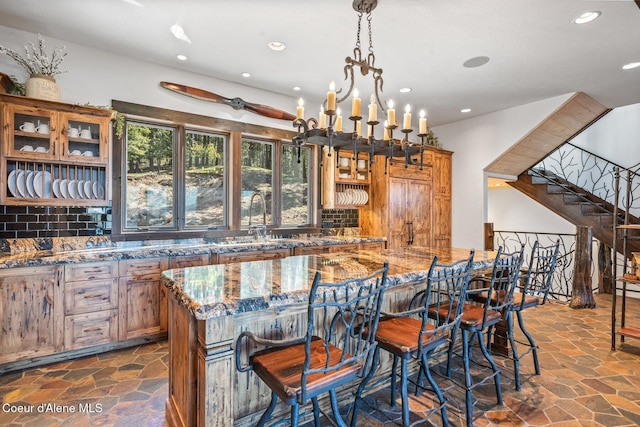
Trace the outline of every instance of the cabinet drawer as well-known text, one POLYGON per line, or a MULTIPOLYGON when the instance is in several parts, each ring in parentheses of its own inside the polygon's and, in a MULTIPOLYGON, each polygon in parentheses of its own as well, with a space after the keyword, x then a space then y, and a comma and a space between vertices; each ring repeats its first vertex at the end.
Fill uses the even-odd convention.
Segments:
POLYGON ((105 279, 103 280, 76 282, 69 282, 65 284, 65 315, 86 313, 114 309, 118 308, 118 283, 117 279, 105 279))
POLYGON ((194 266, 200 266, 209 264, 209 254, 200 254, 202 255, 182 256, 178 256, 170 258, 169 268, 184 268, 194 266))
POLYGON ((356 251, 360 248, 358 244, 342 244, 340 245, 335 245, 331 247, 331 252, 351 252, 356 251))
POLYGON ((321 254, 325 254, 331 252, 331 246, 306 246, 304 247, 298 247, 294 248, 293 253, 295 255, 300 255, 321 254))
MULTIPOLYGON (((430 163, 428 165, 425 158, 423 170, 419 170, 419 166, 411 166, 405 169, 404 159, 400 159, 398 160, 394 160, 394 164, 389 166, 389 175, 392 177, 401 177, 424 180, 433 180, 433 169, 430 163)), ((418 165, 419 165, 419 155, 418 157, 418 165)))
POLYGON ((152 279, 157 279, 161 272, 168 269, 169 262, 168 258, 153 258, 149 259, 141 259, 120 261, 119 266, 119 277, 127 277, 131 276, 141 280, 152 279))
POLYGON ((115 262, 84 263, 69 265, 65 265, 64 270, 65 278, 65 282, 86 281, 101 279, 105 279, 116 278, 118 275, 117 267, 118 263, 114 261, 115 262))
POLYGON ((222 264, 225 263, 229 263, 262 260, 269 260, 285 258, 290 255, 290 250, 286 249, 281 250, 263 251, 240 252, 236 253, 218 254, 218 263, 222 264))
POLYGON ((364 243, 360 244, 360 250, 379 252, 385 249, 384 244, 385 246, 384 242, 372 242, 368 243, 364 243))
POLYGON ((65 317, 65 322, 64 341, 66 350, 71 350, 86 347, 107 344, 117 340, 118 324, 118 310, 108 310, 99 312, 74 315, 65 317))

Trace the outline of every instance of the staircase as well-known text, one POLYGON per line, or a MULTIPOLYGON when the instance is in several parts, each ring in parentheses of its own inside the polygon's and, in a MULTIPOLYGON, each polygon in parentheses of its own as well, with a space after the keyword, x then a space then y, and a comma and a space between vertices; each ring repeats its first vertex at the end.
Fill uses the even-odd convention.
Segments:
MULTIPOLYGON (((508 182, 509 185, 525 194, 576 226, 588 226, 592 228, 594 238, 603 242, 610 247, 613 241, 614 207, 611 203, 570 182, 554 173, 539 167, 535 167, 517 176, 519 180, 508 182)), ((640 241, 630 239, 628 253, 640 251, 640 241)), ((624 210, 619 210, 617 224, 625 224, 624 210)), ((640 224, 640 219, 630 214, 628 220, 630 224, 640 224)), ((623 253, 622 242, 620 238, 616 248, 619 253, 623 253)))

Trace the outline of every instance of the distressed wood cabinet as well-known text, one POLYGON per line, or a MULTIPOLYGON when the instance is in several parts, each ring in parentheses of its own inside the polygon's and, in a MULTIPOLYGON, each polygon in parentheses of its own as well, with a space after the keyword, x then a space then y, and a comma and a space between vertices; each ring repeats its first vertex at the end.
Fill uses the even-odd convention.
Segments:
POLYGON ((107 206, 110 182, 109 151, 111 110, 66 104, 10 95, 0 94, 0 119, 2 123, 0 161, 0 174, 8 185, 0 187, 0 205, 32 205, 41 206, 44 202, 49 206, 107 206))
POLYGON ((0 321, 1 325, 0 344, 0 363, 44 356, 63 351, 63 292, 62 288, 61 267, 47 267, 7 269, 0 271, 0 321))
MULTIPOLYGON (((404 161, 398 160, 388 166, 388 174, 384 173, 384 162, 375 162, 372 176, 370 203, 360 209, 360 226, 362 234, 376 236, 383 236, 387 238, 389 249, 409 246, 450 247, 451 238, 451 152, 428 148, 424 151, 422 171, 418 166, 404 167, 404 161)), ((420 156, 416 155, 413 159, 417 164, 420 160, 420 156)))
POLYGON ((120 261, 119 266, 119 339, 124 340, 167 333, 167 291, 160 281, 160 273, 169 268, 169 258, 151 258, 120 261))

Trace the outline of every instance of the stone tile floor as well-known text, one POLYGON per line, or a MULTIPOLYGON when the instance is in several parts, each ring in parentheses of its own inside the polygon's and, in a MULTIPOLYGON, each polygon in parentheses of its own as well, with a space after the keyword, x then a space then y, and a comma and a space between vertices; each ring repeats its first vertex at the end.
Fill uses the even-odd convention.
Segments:
MULTIPOLYGON (((541 376, 533 375, 531 356, 526 356, 521 365, 522 391, 515 392, 511 360, 496 356, 496 360, 503 369, 502 386, 504 405, 499 407, 495 402, 493 382, 475 389, 474 426, 640 426, 640 340, 630 338, 615 351, 610 350, 610 296, 597 296, 597 309, 572 310, 566 304, 554 303, 525 312, 525 321, 540 347, 541 376)), ((167 395, 167 342, 161 342, 50 365, 0 376, 0 425, 10 427, 73 426, 114 426, 165 427, 164 408, 167 395), (34 409, 32 413, 11 412, 21 407, 34 409)), ((367 397, 358 418, 358 426, 375 427, 400 425, 399 403, 394 411, 388 406, 388 389, 383 389, 367 397)), ((446 389, 450 425, 462 426, 464 409, 463 393, 448 380, 435 377, 446 389)), ((412 425, 442 425, 438 415, 424 419, 431 405, 429 393, 423 393, 421 397, 410 396, 412 425)), ((640 326, 640 301, 631 300, 627 308, 627 324, 640 326)))

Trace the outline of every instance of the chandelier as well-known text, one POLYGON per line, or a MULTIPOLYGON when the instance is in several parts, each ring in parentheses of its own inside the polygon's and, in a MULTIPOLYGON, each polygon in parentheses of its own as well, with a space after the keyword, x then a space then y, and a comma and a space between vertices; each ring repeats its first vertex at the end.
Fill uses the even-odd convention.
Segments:
POLYGON ((328 147, 328 157, 334 150, 338 154, 341 149, 353 151, 353 161, 358 157, 358 153, 369 153, 369 172, 376 156, 384 156, 386 174, 387 164, 393 164, 394 159, 404 159, 405 168, 418 163, 412 160, 413 155, 420 154, 419 168, 423 169, 423 155, 425 146, 429 145, 427 121, 423 110, 420 114, 418 132, 419 142, 410 142, 408 137, 412 131, 410 105, 406 106, 400 131, 404 135, 399 139, 394 139, 394 132, 399 128, 393 103, 389 100, 386 110, 380 99, 383 85, 382 68, 376 67, 372 41, 371 12, 377 7, 377 0, 354 0, 352 5, 358 16, 357 36, 353 56, 346 57, 344 69, 345 80, 349 79, 350 83, 347 92, 341 97, 342 89, 336 91, 334 82, 331 83, 318 118, 304 118, 304 106, 301 98, 293 125, 299 133, 291 139, 298 148, 298 163, 300 159, 300 146, 307 144, 328 147), (354 71, 357 67, 363 76, 372 75, 374 88, 368 107, 368 116, 365 122, 361 112, 361 100, 357 89, 354 89, 354 71), (343 118, 340 110, 337 106, 349 98, 353 94, 349 119, 353 130, 349 132, 343 128, 343 118), (368 24, 369 47, 367 57, 362 56, 360 35, 362 20, 364 13, 368 24), (374 138, 375 130, 380 123, 378 119, 378 107, 386 117, 383 126, 383 136, 382 140, 374 138), (362 125, 366 125, 367 133, 366 137, 362 135, 362 125))

